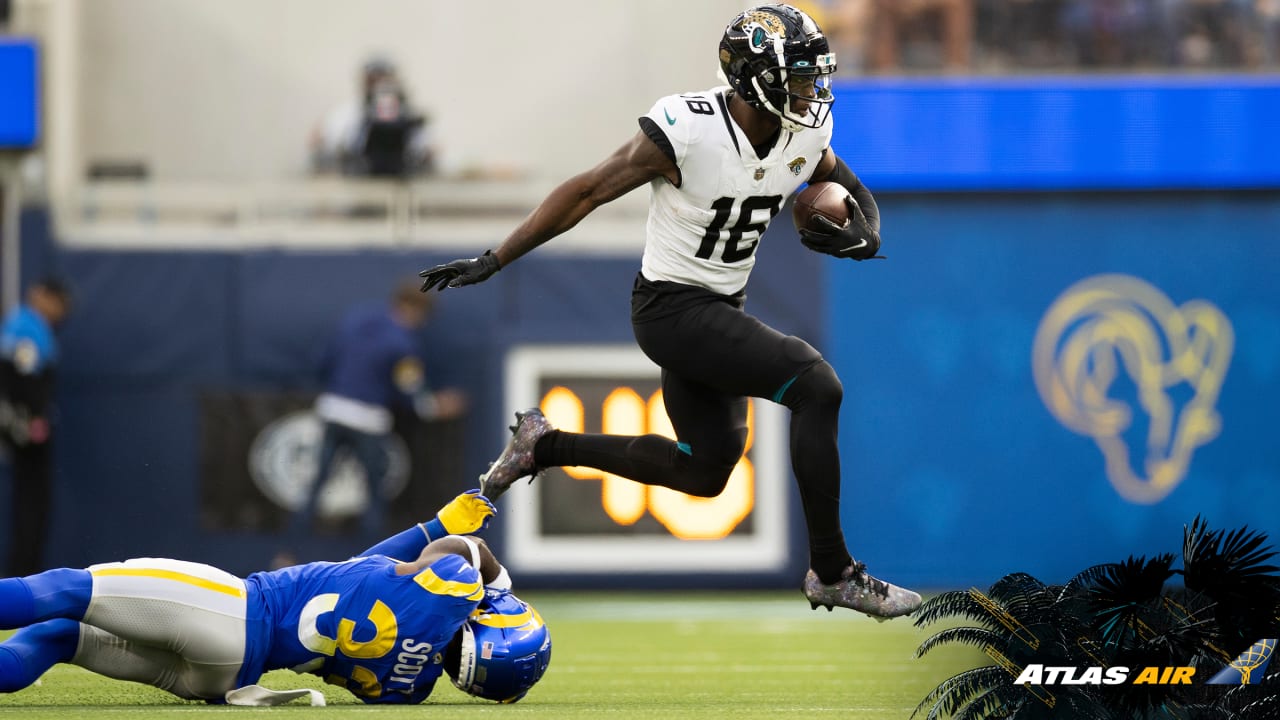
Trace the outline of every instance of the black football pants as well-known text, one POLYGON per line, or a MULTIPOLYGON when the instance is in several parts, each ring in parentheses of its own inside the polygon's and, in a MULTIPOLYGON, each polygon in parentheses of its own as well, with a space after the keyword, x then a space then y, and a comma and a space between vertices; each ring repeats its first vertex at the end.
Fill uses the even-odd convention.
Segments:
POLYGON ((790 452, 808 527, 812 566, 825 579, 836 578, 849 561, 839 518, 840 474, 837 435, 842 388, 833 370, 813 347, 799 338, 782 334, 742 310, 735 298, 707 294, 707 299, 661 317, 632 323, 639 347, 662 368, 661 380, 666 408, 679 442, 655 434, 634 437, 556 432, 537 445, 535 461, 541 466, 585 465, 646 484, 668 487, 694 496, 718 496, 745 449, 748 396, 779 402, 791 409, 790 452))

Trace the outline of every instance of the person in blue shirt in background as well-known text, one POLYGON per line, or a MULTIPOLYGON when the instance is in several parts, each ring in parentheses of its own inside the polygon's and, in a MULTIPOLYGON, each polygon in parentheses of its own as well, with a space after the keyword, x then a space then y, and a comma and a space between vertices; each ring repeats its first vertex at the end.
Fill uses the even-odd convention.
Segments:
POLYGON ((344 562, 313 562, 240 578, 208 565, 167 559, 143 558, 76 569, 62 568, 23 578, 0 579, 0 629, 22 628, 0 645, 0 692, 16 692, 30 685, 56 663, 71 663, 108 677, 153 685, 183 698, 241 705, 275 705, 310 694, 313 704, 324 704, 323 695, 308 689, 272 691, 255 684, 265 672, 285 667, 345 688, 366 703, 420 703, 430 695, 439 676, 446 671, 460 690, 477 697, 508 703, 521 699, 546 671, 551 657, 551 637, 539 613, 510 593, 511 578, 481 539, 464 536, 484 528, 496 512, 489 500, 474 490, 459 494, 429 522, 417 524, 344 562))
POLYGON ((432 390, 428 384, 417 333, 427 323, 433 303, 411 282, 397 286, 386 305, 362 305, 348 312, 327 347, 321 365, 324 386, 314 410, 324 424, 316 475, 304 506, 291 520, 289 531, 290 542, 299 543, 309 534, 320 498, 340 451, 349 451, 364 469, 370 502, 363 518, 363 532, 370 540, 383 534, 386 511, 383 486, 390 462, 388 445, 392 434, 395 411, 412 409, 423 420, 454 418, 466 410, 465 396, 455 389, 432 390))
POLYGON ((54 330, 63 321, 70 309, 70 293, 65 283, 55 279, 44 279, 31 285, 26 292, 25 301, 8 314, 0 325, 0 443, 11 464, 12 499, 10 505, 8 558, 5 569, 5 575, 26 575, 41 571, 51 512, 52 484, 52 451, 51 447, 55 370, 58 364, 59 352, 54 330))

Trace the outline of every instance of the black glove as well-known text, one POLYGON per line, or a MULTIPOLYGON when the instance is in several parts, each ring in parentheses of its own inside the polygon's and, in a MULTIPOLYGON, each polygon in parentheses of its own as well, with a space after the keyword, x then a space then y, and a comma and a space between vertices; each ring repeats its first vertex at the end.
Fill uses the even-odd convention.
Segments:
POLYGON ((816 216, 812 219, 826 231, 817 231, 806 227, 799 229, 802 243, 811 250, 841 258, 847 258, 859 261, 874 258, 884 258, 877 255, 881 245, 881 240, 878 232, 870 226, 855 200, 850 196, 845 198, 849 209, 849 218, 843 227, 838 226, 823 216, 816 216))
POLYGON ((460 259, 419 272, 419 276, 425 278, 420 291, 426 292, 434 288, 441 292, 447 287, 454 288, 482 282, 500 270, 499 258, 490 250, 478 257, 470 259, 460 259))

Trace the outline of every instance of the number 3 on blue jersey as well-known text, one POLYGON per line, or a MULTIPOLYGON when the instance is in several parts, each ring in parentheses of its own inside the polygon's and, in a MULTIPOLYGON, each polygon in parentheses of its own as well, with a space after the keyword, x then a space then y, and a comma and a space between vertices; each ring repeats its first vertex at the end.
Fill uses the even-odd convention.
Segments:
POLYGON ((336 592, 314 596, 305 606, 299 619, 298 637, 300 642, 306 649, 332 657, 338 649, 347 657, 363 659, 376 659, 384 656, 394 648, 398 634, 398 621, 393 611, 380 600, 376 600, 366 619, 375 627, 375 635, 372 640, 365 642, 356 641, 353 636, 357 625, 356 621, 346 618, 339 619, 337 638, 327 638, 319 632, 316 622, 320 615, 335 610, 340 596, 336 592))
MULTIPOLYGON (((316 596, 306 603, 299 618, 298 638, 303 647, 320 654, 332 657, 340 650, 346 657, 357 659, 376 659, 386 656, 395 646, 398 636, 398 621, 393 611, 380 600, 376 600, 367 617, 368 622, 375 628, 374 638, 363 643, 354 639, 357 622, 348 618, 339 619, 335 638, 326 637, 318 630, 317 621, 322 614, 334 611, 340 599, 339 593, 324 593, 316 596)), ((378 697, 382 690, 376 673, 357 665, 352 665, 351 678, 361 687, 357 693, 366 697, 378 697)), ((346 678, 333 677, 324 679, 331 684, 346 685, 346 678)))

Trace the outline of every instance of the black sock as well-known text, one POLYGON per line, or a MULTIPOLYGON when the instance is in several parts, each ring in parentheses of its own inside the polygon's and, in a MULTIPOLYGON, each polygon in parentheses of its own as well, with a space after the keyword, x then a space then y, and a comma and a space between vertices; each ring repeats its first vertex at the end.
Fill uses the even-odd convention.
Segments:
POLYGON ((790 447, 793 471, 797 480, 808 532, 810 552, 810 566, 825 585, 840 581, 842 571, 852 562, 844 540, 840 518, 841 471, 837 437, 842 388, 832 368, 825 362, 819 362, 800 374, 781 400, 792 411, 790 427, 790 447))
POLYGON ((597 469, 647 485, 658 485, 699 497, 714 497, 722 491, 732 471, 733 463, 724 464, 692 455, 673 440, 654 434, 631 436, 574 433, 556 430, 540 438, 534 449, 535 464, 540 467, 583 466, 597 469))
POLYGON ((848 551, 842 533, 825 539, 811 538, 810 543, 810 567, 818 576, 822 583, 829 585, 838 582, 844 569, 852 563, 852 559, 848 551))
POLYGON ((646 484, 671 486, 672 476, 677 475, 676 469, 679 453, 676 442, 657 435, 631 436, 574 433, 556 430, 540 438, 534 449, 535 464, 541 467, 583 466, 597 469, 646 484))

